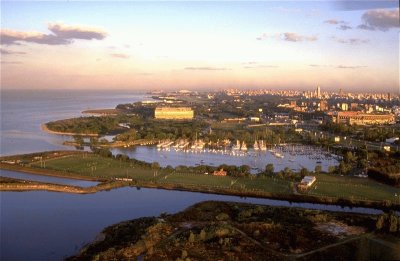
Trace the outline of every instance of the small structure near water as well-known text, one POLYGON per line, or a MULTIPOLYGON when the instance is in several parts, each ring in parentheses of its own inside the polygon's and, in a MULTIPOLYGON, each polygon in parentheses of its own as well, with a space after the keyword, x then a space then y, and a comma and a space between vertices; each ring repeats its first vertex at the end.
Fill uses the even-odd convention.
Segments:
POLYGON ((216 176, 226 176, 227 174, 227 172, 222 169, 218 170, 217 170, 213 172, 213 175, 216 176))
POLYGON ((311 187, 316 181, 316 177, 314 176, 304 176, 304 177, 298 185, 298 188, 301 190, 305 190, 311 187))

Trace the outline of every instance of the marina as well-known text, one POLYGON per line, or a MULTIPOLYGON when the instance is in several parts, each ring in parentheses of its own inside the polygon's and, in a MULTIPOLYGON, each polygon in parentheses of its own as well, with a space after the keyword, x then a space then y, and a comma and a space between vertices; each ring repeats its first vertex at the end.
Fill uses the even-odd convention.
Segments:
POLYGON ((136 159, 148 162, 157 162, 163 167, 170 166, 175 167, 181 165, 193 166, 202 165, 218 166, 222 164, 241 166, 246 165, 250 166, 253 174, 263 171, 267 164, 273 164, 276 172, 288 167, 294 171, 298 171, 303 167, 313 171, 317 165, 321 166, 323 171, 328 171, 329 166, 334 166, 338 165, 338 157, 323 149, 318 147, 309 146, 294 144, 284 144, 273 146, 267 146, 261 142, 259 147, 247 148, 247 146, 243 148, 243 144, 239 141, 231 147, 228 146, 217 148, 209 146, 205 146, 204 142, 196 142, 192 143, 184 140, 179 140, 175 142, 171 141, 164 141, 155 146, 141 146, 126 148, 115 148, 111 150, 114 155, 123 154, 136 159))

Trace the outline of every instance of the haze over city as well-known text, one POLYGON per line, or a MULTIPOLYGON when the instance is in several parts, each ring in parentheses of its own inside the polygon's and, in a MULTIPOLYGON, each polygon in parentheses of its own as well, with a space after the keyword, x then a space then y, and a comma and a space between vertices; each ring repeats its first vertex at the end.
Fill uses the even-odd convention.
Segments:
POLYGON ((399 93, 399 9, 397 1, 363 1, 350 4, 339 1, 320 2, 316 1, 266 2, 109 2, 1 2, 1 86, 5 89, 138 89, 175 89, 179 88, 197 90, 232 88, 246 89, 253 88, 268 88, 309 90, 319 85, 325 90, 337 90, 399 93))

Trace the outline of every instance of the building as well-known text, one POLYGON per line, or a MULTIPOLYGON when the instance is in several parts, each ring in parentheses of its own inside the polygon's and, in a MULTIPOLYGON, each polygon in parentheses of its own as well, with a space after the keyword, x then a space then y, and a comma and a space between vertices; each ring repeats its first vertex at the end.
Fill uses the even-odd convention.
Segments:
POLYGON ((314 176, 304 176, 304 177, 301 181, 298 186, 298 188, 304 190, 310 188, 316 181, 316 177, 314 176))
POLYGON ((320 111, 327 111, 329 109, 328 104, 329 103, 325 100, 321 100, 319 104, 319 107, 320 111))
POLYGON ((194 115, 194 113, 192 109, 188 107, 157 107, 155 110, 155 118, 158 119, 180 120, 186 120, 193 119, 194 115))
POLYGON ((336 112, 329 114, 330 118, 330 120, 334 123, 343 123, 353 125, 361 125, 382 124, 391 124, 395 123, 395 118, 394 114, 370 114, 358 112, 351 111, 347 111, 345 112, 336 112))
POLYGON ((340 109, 343 111, 348 111, 348 104, 347 103, 343 103, 340 105, 340 109))
POLYGON ((217 170, 213 172, 213 175, 216 176, 226 176, 227 174, 227 172, 222 169, 218 170, 217 170))
POLYGON ((316 92, 316 94, 317 98, 321 98, 321 90, 320 86, 318 86, 316 92))

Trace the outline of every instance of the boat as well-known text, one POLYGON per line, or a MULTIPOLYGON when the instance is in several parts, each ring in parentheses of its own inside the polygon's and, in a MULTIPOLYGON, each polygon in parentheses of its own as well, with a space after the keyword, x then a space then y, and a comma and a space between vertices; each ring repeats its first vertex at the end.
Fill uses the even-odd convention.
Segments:
POLYGON ((247 151, 247 146, 243 140, 240 150, 245 151, 247 151))
POLYGON ((235 144, 232 148, 232 150, 239 150, 240 148, 240 142, 238 139, 236 145, 235 144))
POLYGON ((258 143, 256 139, 253 145, 254 150, 258 151, 260 148, 258 143))
POLYGON ((265 145, 263 140, 260 140, 259 143, 260 143, 259 147, 261 151, 266 151, 267 149, 266 145, 265 145))

